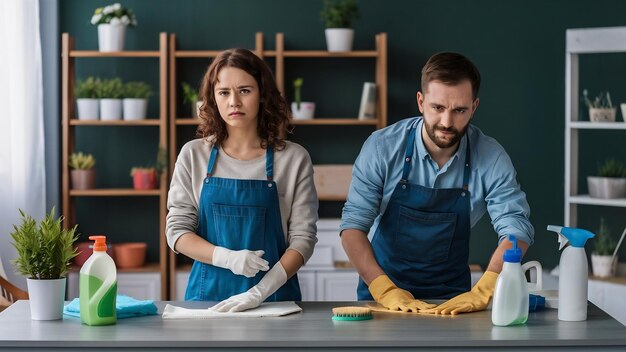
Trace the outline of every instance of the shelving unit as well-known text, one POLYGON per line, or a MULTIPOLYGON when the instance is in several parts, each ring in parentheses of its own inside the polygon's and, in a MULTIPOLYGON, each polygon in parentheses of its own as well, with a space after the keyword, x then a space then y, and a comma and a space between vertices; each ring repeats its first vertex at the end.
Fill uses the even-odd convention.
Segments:
MULTIPOLYGON (((74 226, 78 221, 76 214, 76 197, 154 197, 159 203, 159 217, 154 220, 159 222, 159 232, 144 240, 158 242, 159 258, 157 263, 147 263, 144 267, 137 269, 118 269, 118 273, 122 276, 126 273, 134 273, 154 276, 157 272, 161 280, 156 285, 160 294, 160 299, 168 299, 168 268, 167 264, 168 250, 164 236, 165 228, 166 204, 168 181, 167 173, 161 174, 159 188, 154 190, 135 190, 131 188, 114 188, 83 190, 71 190, 68 163, 70 153, 75 151, 77 129, 83 126, 89 126, 95 128, 106 126, 120 127, 133 126, 137 127, 148 126, 154 126, 158 128, 158 139, 160 145, 167 146, 167 73, 168 45, 166 33, 159 33, 159 50, 153 51, 134 51, 112 52, 86 51, 75 50, 73 38, 67 33, 63 33, 62 38, 62 165, 62 207, 65 218, 63 224, 67 228, 74 226), (75 112, 75 100, 73 94, 75 79, 75 62, 77 58, 83 59, 98 58, 158 58, 159 92, 159 116, 137 121, 125 121, 77 120, 75 112)), ((116 243, 124 240, 115 234, 106 234, 116 243)), ((129 141, 129 148, 133 143, 129 141)))
MULTIPOLYGON (((300 58, 353 60, 358 59, 371 59, 375 60, 374 69, 375 73, 374 78, 377 87, 376 102, 376 119, 360 120, 353 116, 316 118, 309 120, 292 120, 292 124, 297 125, 326 126, 370 126, 375 129, 387 126, 387 33, 380 33, 375 36, 375 50, 367 50, 335 53, 322 50, 285 50, 284 33, 277 33, 275 37, 275 50, 265 50, 263 40, 263 33, 258 32, 255 36, 255 46, 253 50, 257 56, 264 59, 271 58, 274 62, 274 73, 280 93, 285 95, 285 68, 288 64, 285 60, 296 60, 300 58)), ((178 95, 180 84, 177 73, 177 61, 185 59, 210 59, 217 56, 222 50, 177 50, 176 35, 170 33, 169 38, 169 154, 170 175, 173 171, 180 144, 177 137, 177 132, 180 126, 197 126, 200 120, 178 115, 178 95)), ((176 296, 176 292, 180 292, 181 282, 186 282, 186 276, 190 269, 189 265, 181 265, 177 262, 176 255, 171 255, 169 262, 171 299, 183 299, 176 296)), ((346 200, 335 197, 326 197, 319 200, 337 201, 346 200)))
POLYGON ((580 204, 619 207, 626 207, 626 199, 606 199, 592 198, 587 195, 579 195, 578 190, 578 179, 579 167, 578 163, 579 145, 579 131, 587 129, 604 130, 626 130, 626 123, 619 122, 605 123, 582 121, 578 113, 579 101, 579 54, 626 53, 626 27, 606 27, 604 28, 570 29, 566 30, 566 75, 565 90, 566 94, 565 117, 565 200, 565 226, 577 226, 577 206, 580 204))

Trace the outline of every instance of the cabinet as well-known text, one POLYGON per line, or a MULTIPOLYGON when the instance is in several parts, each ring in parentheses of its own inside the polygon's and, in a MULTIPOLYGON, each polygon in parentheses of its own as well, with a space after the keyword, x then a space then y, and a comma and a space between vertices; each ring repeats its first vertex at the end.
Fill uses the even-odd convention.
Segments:
POLYGON ((577 208, 578 204, 618 207, 626 207, 626 199, 605 199, 593 198, 585 194, 579 194, 578 190, 579 156, 579 131, 584 130, 626 130, 626 123, 612 122, 606 123, 583 121, 579 115, 579 98, 580 94, 579 79, 579 56, 583 54, 626 53, 626 27, 609 27, 605 28, 569 29, 566 32, 566 39, 565 120, 565 197, 564 203, 565 226, 575 227, 577 223, 577 208))
MULTIPOLYGON (((139 144, 147 140, 158 141, 158 145, 167 146, 167 85, 167 33, 161 33, 158 38, 159 43, 158 50, 145 51, 101 52, 74 49, 74 39, 67 33, 62 33, 62 164, 62 210, 65 216, 63 226, 71 227, 80 222, 77 213, 77 202, 84 198, 99 199, 105 201, 106 214, 87 214, 84 208, 79 215, 93 218, 99 215, 107 218, 107 225, 114 223, 119 230, 114 231, 105 226, 93 230, 107 235, 107 240, 113 243, 126 242, 136 234, 136 240, 148 242, 148 258, 156 258, 139 270, 133 268, 133 272, 139 271, 148 280, 142 280, 144 292, 149 292, 156 287, 158 294, 149 294, 155 298, 166 299, 168 295, 167 274, 167 246, 164 236, 167 188, 168 183, 167 174, 162 174, 158 189, 150 190, 133 190, 128 176, 128 188, 107 187, 85 190, 71 190, 68 163, 69 155, 77 149, 77 138, 88 129, 92 136, 113 136, 123 129, 137 128, 136 138, 124 140, 123 150, 133 154, 139 144), (155 68, 153 77, 158 77, 158 87, 152 99, 158 99, 158 116, 136 121, 118 120, 113 121, 93 120, 77 120, 75 111, 74 86, 76 78, 76 63, 77 59, 88 60, 106 61, 106 65, 120 66, 129 60, 144 59, 156 59, 155 68), (124 203, 130 204, 141 197, 152 198, 157 204, 155 213, 149 215, 158 226, 158 232, 152 233, 132 234, 120 229, 137 222, 133 213, 116 212, 115 206, 109 206, 116 199, 123 199, 124 203), (155 253, 150 253, 150 248, 156 248, 155 253)), ((98 162, 96 166, 100 179, 112 165, 103 164, 102 160, 112 159, 118 161, 119 155, 95 155, 98 162)), ((137 273, 127 277, 124 269, 118 269, 121 288, 126 277, 128 282, 137 283, 137 273)), ((117 168, 124 168, 125 175, 133 165, 116 165, 117 168)), ((84 236, 81 240, 86 241, 88 233, 79 227, 78 231, 84 236)), ((100 184, 111 185, 110 180, 100 180, 100 184)), ((98 141, 82 141, 82 145, 88 145, 98 141)), ((156 149, 148 160, 153 160, 156 149)))
MULTIPOLYGON (((356 126, 369 126, 375 129, 385 127, 387 123, 387 40, 386 33, 380 33, 375 36, 375 49, 344 52, 329 52, 325 50, 289 50, 285 48, 285 39, 283 33, 277 33, 275 37, 275 50, 265 50, 263 33, 256 33, 254 52, 260 57, 267 60, 268 64, 274 68, 274 73, 280 93, 285 95, 286 67, 294 60, 307 59, 314 60, 313 65, 326 69, 326 60, 342 60, 347 59, 354 60, 369 59, 374 61, 373 70, 374 74, 368 79, 359 79, 358 90, 360 94, 363 81, 375 81, 377 87, 376 100, 376 118, 367 120, 361 120, 356 117, 358 108, 354 112, 354 116, 321 117, 317 116, 313 119, 307 120, 293 120, 292 123, 297 126, 325 126, 334 128, 356 126)), ((219 54, 222 50, 182 50, 177 48, 176 35, 170 33, 169 38, 169 153, 170 172, 172 174, 178 152, 184 143, 195 136, 190 133, 184 135, 181 131, 189 126, 196 127, 200 120, 190 117, 189 107, 185 107, 185 113, 181 105, 179 95, 183 74, 177 70, 183 67, 182 60, 205 59, 211 59, 219 54)), ((186 276, 189 270, 189 261, 182 256, 172 255, 169 260, 170 282, 173 299, 183 299, 179 292, 184 292, 184 285, 181 289, 182 282, 186 283, 186 276)), ((342 201, 346 198, 330 194, 321 193, 320 201, 342 201)), ((328 168, 321 165, 313 165, 317 170, 337 170, 337 168, 328 168)), ((324 87, 333 88, 333 82, 324 82, 324 87)), ((315 281, 308 276, 305 285, 309 285, 315 281)), ((333 79, 341 79, 341 74, 333 75, 333 79)), ((201 77, 196 77, 194 83, 198 82, 201 77)), ((204 62, 205 68, 208 62, 204 62)), ((332 178, 332 174, 327 177, 332 178)))

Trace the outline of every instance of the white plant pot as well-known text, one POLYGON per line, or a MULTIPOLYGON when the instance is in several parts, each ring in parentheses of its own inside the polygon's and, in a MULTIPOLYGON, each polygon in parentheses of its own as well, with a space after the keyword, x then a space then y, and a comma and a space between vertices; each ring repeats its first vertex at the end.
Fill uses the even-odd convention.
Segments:
POLYGON ((27 279, 27 285, 28 289, 31 315, 31 320, 62 320, 66 286, 66 278, 60 278, 62 279, 50 280, 45 280, 27 279))
POLYGON ((620 106, 623 121, 626 122, 626 103, 621 103, 620 106))
POLYGON ((329 28, 325 30, 327 46, 329 52, 338 52, 351 51, 353 42, 354 34, 354 30, 349 28, 329 28))
POLYGON ((76 100, 77 103, 78 119, 83 120, 99 120, 99 99, 81 98, 76 100))
POLYGON ((124 120, 141 120, 146 118, 147 111, 148 99, 126 98, 123 101, 123 116, 124 120))
POLYGON ((592 254, 591 258, 592 260, 592 267, 593 275, 597 277, 610 277, 615 276, 617 265, 618 260, 618 256, 612 257, 612 255, 602 255, 592 254))
POLYGON ((110 99, 100 99, 100 116, 101 120, 122 120, 122 99, 110 99))
POLYGON ((615 122, 616 116, 616 108, 589 108, 590 121, 595 122, 615 122))
POLYGON ((293 118, 299 120, 309 119, 313 119, 315 112, 315 103, 311 102, 300 102, 300 108, 298 109, 296 102, 292 102, 291 107, 293 118))
POLYGON ((203 102, 201 101, 195 101, 194 105, 193 103, 192 105, 192 118, 199 118, 200 113, 200 109, 203 102), (194 106, 195 108, 194 110, 193 108, 194 106))
POLYGON ((98 35, 99 51, 104 52, 108 52, 123 51, 124 45, 125 34, 126 26, 122 25, 100 24, 98 27, 98 35))
POLYGON ((626 178, 598 177, 588 176, 587 179, 588 188, 590 196, 594 198, 612 199, 615 198, 626 198, 626 178))

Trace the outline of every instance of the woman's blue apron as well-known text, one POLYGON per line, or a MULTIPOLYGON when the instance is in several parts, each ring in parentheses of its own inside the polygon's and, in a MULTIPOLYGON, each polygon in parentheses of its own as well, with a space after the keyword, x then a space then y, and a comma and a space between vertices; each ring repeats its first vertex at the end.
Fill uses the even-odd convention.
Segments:
MULTIPOLYGON (((218 154, 218 148, 213 146, 208 164, 207 173, 201 193, 199 207, 199 223, 197 234, 215 245, 234 250, 265 250, 263 258, 269 262, 270 269, 277 263, 286 250, 286 243, 281 221, 278 193, 273 178, 273 149, 268 147, 266 154, 266 180, 246 180, 212 177, 213 171, 218 154)), ((249 278, 242 275, 236 275, 229 270, 200 262, 194 261, 190 275, 184 300, 197 300, 220 301, 246 291, 258 283, 266 272, 259 272, 255 277, 249 278)), ((265 301, 301 301, 301 294, 297 275, 294 275, 279 289, 265 301)))
MULTIPOLYGON (((470 194, 468 190, 468 184, 470 173, 470 150, 468 137, 462 188, 437 189, 409 183, 408 178, 410 173, 417 128, 415 126, 409 130, 405 154, 402 178, 396 186, 372 240, 372 246, 376 260, 383 270, 397 286, 410 292, 417 298, 447 299, 470 290, 471 278, 468 264, 470 229, 470 194)), ((366 284, 360 279, 357 291, 358 300, 373 300, 366 284)))

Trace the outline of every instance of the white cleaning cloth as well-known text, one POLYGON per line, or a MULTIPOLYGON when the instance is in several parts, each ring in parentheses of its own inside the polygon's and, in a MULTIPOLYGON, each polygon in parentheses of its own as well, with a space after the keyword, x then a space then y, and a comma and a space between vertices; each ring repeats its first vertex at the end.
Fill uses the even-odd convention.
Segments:
POLYGON ((200 319, 229 318, 273 317, 286 315, 302 311, 302 308, 292 301, 284 301, 282 302, 269 302, 263 303, 257 308, 239 312, 220 312, 210 311, 207 309, 190 309, 167 304, 162 315, 162 319, 200 319))

